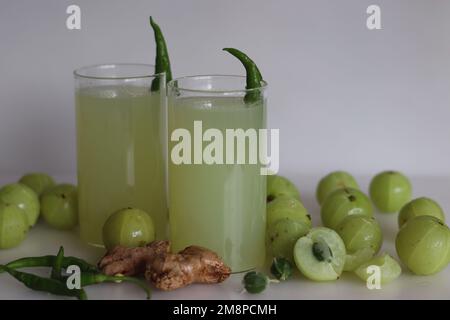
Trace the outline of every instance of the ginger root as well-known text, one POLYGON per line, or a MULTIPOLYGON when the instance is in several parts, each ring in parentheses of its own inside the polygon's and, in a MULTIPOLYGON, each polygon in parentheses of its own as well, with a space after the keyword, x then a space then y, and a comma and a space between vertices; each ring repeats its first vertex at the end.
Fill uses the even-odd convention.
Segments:
POLYGON ((153 260, 156 256, 168 254, 170 245, 168 241, 155 241, 144 247, 140 247, 130 248, 122 246, 117 246, 110 251, 99 261, 98 266, 106 275, 115 275, 120 274, 128 276, 137 275, 142 275, 145 273, 147 262, 153 260))
POLYGON ((144 247, 129 248, 118 246, 104 256, 99 263, 99 267, 105 274, 110 275, 122 274, 127 275, 143 275, 158 288, 162 290, 171 290, 184 287, 193 283, 220 283, 227 279, 231 273, 231 269, 227 267, 217 254, 208 249, 196 246, 190 246, 175 254, 170 252, 170 243, 167 241, 155 241, 144 247))

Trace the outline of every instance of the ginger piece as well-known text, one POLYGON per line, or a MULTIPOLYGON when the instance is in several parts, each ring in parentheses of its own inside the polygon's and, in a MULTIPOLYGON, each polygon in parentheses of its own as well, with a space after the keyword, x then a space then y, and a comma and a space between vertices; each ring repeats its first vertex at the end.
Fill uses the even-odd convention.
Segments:
POLYGON ((228 278, 231 272, 230 268, 226 266, 217 254, 205 248, 194 246, 190 246, 176 254, 169 253, 160 255, 153 260, 148 262, 145 274, 146 279, 150 280, 157 288, 168 291, 183 287, 193 283, 218 283, 222 282, 228 278))
POLYGON ((167 241, 153 241, 153 242, 144 247, 140 247, 130 248, 122 246, 118 246, 109 252, 99 261, 98 266, 106 275, 115 275, 120 274, 130 276, 144 274, 148 260, 151 259, 160 254, 165 254, 169 253, 170 243, 167 241))
POLYGON ((202 247, 194 246, 188 247, 176 254, 169 252, 169 241, 154 241, 145 247, 139 248, 132 248, 116 247, 100 261, 99 266, 106 275, 114 275, 118 273, 129 275, 140 275, 145 274, 146 279, 153 283, 155 287, 164 290, 172 290, 183 287, 193 283, 220 283, 227 279, 231 273, 231 269, 227 267, 218 255, 212 251, 202 247))

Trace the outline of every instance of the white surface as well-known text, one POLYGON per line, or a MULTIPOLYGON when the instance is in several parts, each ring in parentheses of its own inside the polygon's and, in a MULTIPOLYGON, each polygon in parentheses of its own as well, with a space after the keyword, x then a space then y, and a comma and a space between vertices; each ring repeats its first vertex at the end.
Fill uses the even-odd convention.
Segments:
POLYGON ((66 1, 42 0, 0 0, 0 151, 0 176, 36 170, 57 174, 75 173, 75 130, 72 70, 80 66, 114 61, 153 63, 155 47, 152 32, 148 24, 148 16, 152 15, 160 25, 168 43, 174 76, 219 73, 245 73, 239 62, 221 49, 230 45, 247 52, 257 63, 269 85, 268 119, 271 127, 280 128, 281 150, 281 172, 297 169, 304 174, 320 174, 339 168, 347 169, 357 174, 368 174, 391 167, 403 170, 409 174, 450 175, 450 125, 450 40, 450 1, 404 0, 247 0, 243 1, 203 0, 88 0, 66 1), (65 26, 67 6, 74 3, 80 6, 82 13, 82 30, 68 31, 65 26), (382 30, 370 31, 366 28, 366 9, 371 3, 381 6, 382 30))
MULTIPOLYGON (((272 284, 264 293, 257 295, 241 293, 242 287, 240 283, 242 275, 234 275, 221 285, 195 285, 171 292, 163 292, 154 290, 153 299, 450 299, 450 266, 443 271, 436 275, 426 277, 413 275, 404 268, 401 277, 390 284, 382 286, 382 290, 368 290, 363 282, 351 274, 344 274, 338 281, 322 283, 309 281, 297 273, 294 278, 286 282, 278 284, 272 284)), ((42 222, 30 232, 25 242, 19 247, 11 250, 0 251, 0 263, 4 263, 17 258, 34 255, 55 254, 60 245, 64 245, 66 254, 82 257, 95 263, 104 251, 83 245, 78 238, 75 232, 63 232, 50 229, 42 222)), ((450 198, 448 194, 450 187, 450 177, 444 178, 414 177, 412 181, 414 188, 414 196, 428 196, 437 200, 447 213, 447 221, 450 221, 450 198)), ((140 289, 128 284, 105 284, 87 288, 87 293, 90 299, 145 299, 144 295, 140 289)), ((0 274, 0 299, 56 299, 61 298, 43 293, 31 291, 6 274, 0 274)), ((314 189, 319 177, 304 177, 291 174, 290 176, 297 184, 301 190, 303 201, 312 214, 314 225, 319 225, 320 218, 318 208, 314 198, 314 189)), ((397 214, 376 214, 377 219, 381 222, 384 238, 384 244, 382 249, 396 257, 394 241, 397 230, 397 214)), ((360 178, 361 186, 366 191, 368 178, 360 178)), ((46 270, 39 270, 40 274, 45 274, 46 270)))

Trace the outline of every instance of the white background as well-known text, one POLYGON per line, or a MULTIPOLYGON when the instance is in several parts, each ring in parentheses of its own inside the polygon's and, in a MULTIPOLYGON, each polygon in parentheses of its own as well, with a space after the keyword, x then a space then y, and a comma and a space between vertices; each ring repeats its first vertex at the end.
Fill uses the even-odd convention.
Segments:
POLYGON ((155 46, 152 32, 148 24, 148 16, 152 15, 162 28, 168 44, 175 76, 198 74, 225 73, 243 74, 243 69, 236 59, 221 51, 222 47, 231 46, 247 52, 259 65, 264 77, 270 84, 269 125, 281 130, 281 173, 288 174, 321 176, 331 170, 345 169, 355 174, 370 175, 384 169, 399 169, 410 175, 450 175, 450 1, 373 1, 358 0, 260 1, 256 0, 234 1, 190 0, 168 1, 143 0, 139 1, 84 0, 64 1, 0 0, 0 176, 16 176, 28 171, 45 171, 55 175, 74 175, 76 171, 75 129, 72 70, 80 66, 108 62, 136 62, 153 63, 155 46), (71 4, 80 5, 82 13, 82 30, 70 31, 65 28, 66 8, 71 4), (366 8, 371 4, 381 5, 382 30, 369 31, 366 27, 366 8))

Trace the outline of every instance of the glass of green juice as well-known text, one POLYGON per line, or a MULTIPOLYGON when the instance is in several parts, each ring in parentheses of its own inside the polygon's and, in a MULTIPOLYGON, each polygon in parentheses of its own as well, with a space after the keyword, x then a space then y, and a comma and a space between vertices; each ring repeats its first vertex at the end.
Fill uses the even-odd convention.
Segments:
POLYGON ((243 271, 263 265, 265 261, 265 253, 266 177, 259 172, 263 166, 260 161, 254 162, 249 161, 250 152, 255 152, 248 139, 244 145, 245 161, 237 161, 239 144, 236 139, 231 145, 234 155, 227 154, 226 143, 232 142, 227 136, 227 131, 231 132, 237 129, 258 131, 266 128, 266 83, 262 83, 262 87, 251 91, 259 91, 261 99, 252 103, 245 103, 244 98, 249 91, 245 89, 247 79, 241 76, 223 75, 191 76, 176 79, 168 83, 168 162, 170 238, 174 252, 190 245, 198 245, 215 251, 236 272, 243 271), (222 134, 223 154, 221 163, 219 155, 213 161, 207 158, 207 153, 215 156, 219 149, 212 153, 210 142, 219 140, 222 134), (180 143, 189 136, 191 141, 182 148, 180 143), (201 122, 202 134, 198 129, 201 122), (199 137, 206 139, 199 143, 199 137))
POLYGON ((77 136, 77 160, 80 234, 82 240, 92 245, 102 246, 102 228, 108 217, 117 210, 128 207, 139 208, 151 215, 155 226, 157 240, 166 238, 168 223, 168 216, 166 196, 165 155, 166 128, 165 123, 166 97, 165 74, 154 74, 154 66, 142 64, 106 64, 80 68, 74 71, 77 136), (159 81, 159 90, 151 91, 152 81, 159 81))

